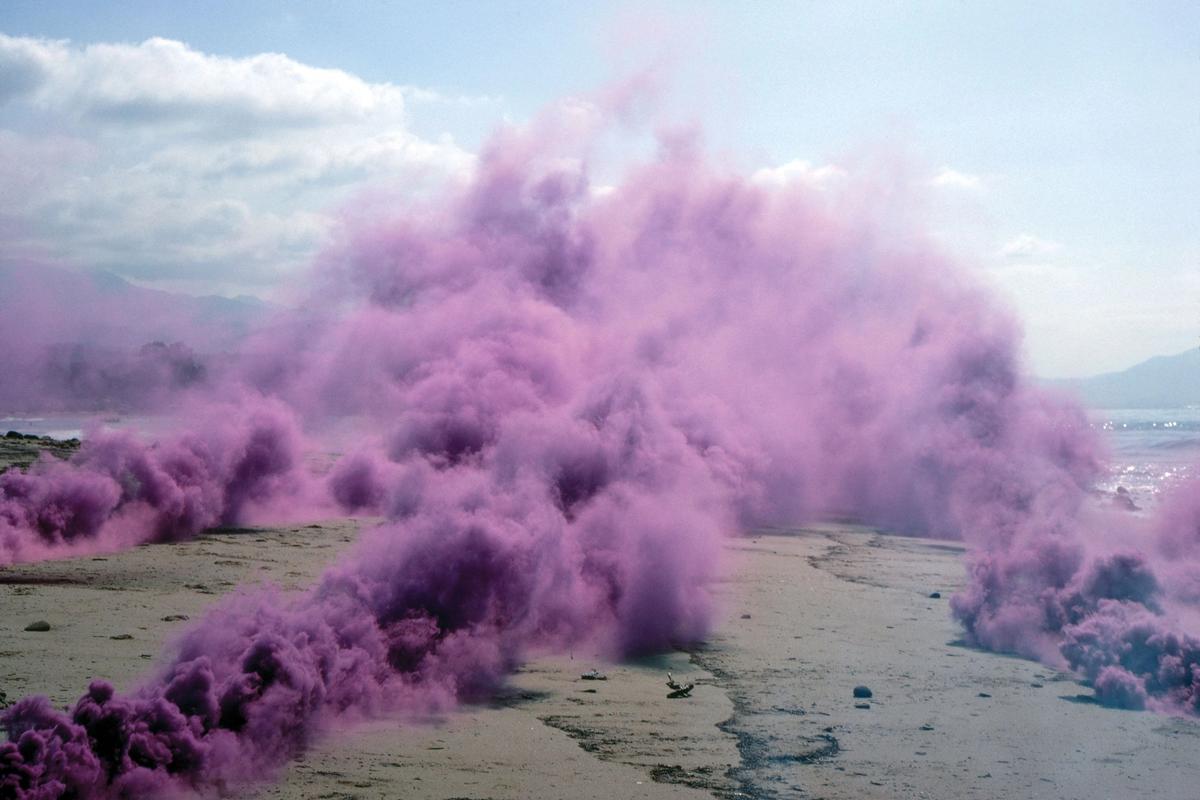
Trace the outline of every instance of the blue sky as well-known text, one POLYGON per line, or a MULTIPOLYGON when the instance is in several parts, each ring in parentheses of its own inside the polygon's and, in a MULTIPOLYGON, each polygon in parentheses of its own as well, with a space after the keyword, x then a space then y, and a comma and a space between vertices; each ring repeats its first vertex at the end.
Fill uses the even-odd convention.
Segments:
POLYGON ((709 142, 748 171, 800 161, 816 165, 845 163, 865 151, 892 153, 926 189, 927 224, 948 250, 1007 295, 1026 322, 1029 359, 1042 375, 1072 375, 1119 368, 1152 354, 1182 351, 1200 340, 1200 3, 577 3, 185 2, 55 3, 6 1, 0 11, 0 140, 24 167, 0 168, 0 180, 21 202, 0 203, 0 230, 12 252, 121 271, 138 280, 192 291, 267 292, 319 247, 328 206, 366 178, 419 189, 469 168, 471 154, 498 119, 525 119, 543 104, 651 63, 666 64, 670 114, 702 124, 709 142), (265 53, 284 54, 251 95, 235 86, 220 100, 200 83, 182 91, 192 105, 164 110, 173 63, 212 83, 245 81, 238 65, 265 53), (221 140, 188 114, 220 118, 223 102, 241 113, 252 106, 265 128, 236 141, 221 140), (327 82, 356 100, 302 109, 304 93, 327 82), (20 76, 33 63, 53 66, 39 90, 20 76), (321 73, 297 75, 291 64, 340 70, 346 80, 321 73), (151 209, 164 209, 158 229, 144 229, 151 209), (143 46, 153 36, 187 47, 143 46), (66 39, 70 44, 37 50, 34 43, 66 39), (126 46, 85 54, 86 45, 126 46))

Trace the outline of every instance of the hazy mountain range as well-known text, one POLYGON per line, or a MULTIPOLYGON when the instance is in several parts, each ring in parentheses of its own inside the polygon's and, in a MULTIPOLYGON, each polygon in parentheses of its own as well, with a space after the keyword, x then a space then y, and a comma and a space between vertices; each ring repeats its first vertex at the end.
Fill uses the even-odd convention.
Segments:
POLYGON ((153 341, 181 341, 198 350, 218 351, 233 347, 249 333, 266 323, 276 308, 254 297, 194 296, 137 286, 110 272, 80 272, 39 264, 0 264, 0 334, 9 342, 28 346, 83 343, 103 347, 137 347, 153 341))
MULTIPOLYGON (((181 342, 197 351, 213 353, 236 347, 249 333, 271 322, 280 308, 253 297, 193 296, 141 287, 109 272, 78 272, 42 265, 0 263, 0 341, 9 344, 0 350, 11 362, 14 347, 83 342, 96 347, 137 348, 151 342, 181 342)), ((1046 379, 1042 383, 1076 393, 1086 405, 1096 408, 1165 408, 1200 405, 1200 347, 1175 355, 1154 357, 1122 371, 1078 379, 1046 379)))
POLYGON ((1095 408, 1171 408, 1195 405, 1200 406, 1200 348, 1193 348, 1176 355, 1154 357, 1121 371, 1103 374, 1088 378, 1048 380, 1044 383, 1074 391, 1087 406, 1095 408))

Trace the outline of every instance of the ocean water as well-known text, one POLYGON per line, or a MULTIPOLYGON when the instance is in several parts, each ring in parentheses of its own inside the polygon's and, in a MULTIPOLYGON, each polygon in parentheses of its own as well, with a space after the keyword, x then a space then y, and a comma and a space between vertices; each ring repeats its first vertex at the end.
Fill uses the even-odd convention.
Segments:
POLYGON ((10 430, 29 435, 49 436, 58 439, 82 438, 83 432, 95 418, 90 416, 59 414, 48 414, 44 416, 20 416, 16 415, 0 416, 0 435, 10 430))
POLYGON ((93 413, 68 413, 48 412, 44 414, 30 414, 0 415, 0 435, 11 430, 30 435, 47 436, 58 439, 84 438, 87 432, 98 427, 111 430, 128 429, 151 436, 162 430, 167 423, 167 418, 142 415, 124 415, 113 412, 93 413))
POLYGON ((1137 505, 1144 508, 1154 505, 1163 493, 1190 477, 1197 475, 1200 468, 1200 406, 1165 409, 1101 409, 1088 412, 1091 423, 1101 432, 1108 444, 1111 458, 1109 471, 1096 488, 1105 492, 1114 492, 1122 486, 1137 505))

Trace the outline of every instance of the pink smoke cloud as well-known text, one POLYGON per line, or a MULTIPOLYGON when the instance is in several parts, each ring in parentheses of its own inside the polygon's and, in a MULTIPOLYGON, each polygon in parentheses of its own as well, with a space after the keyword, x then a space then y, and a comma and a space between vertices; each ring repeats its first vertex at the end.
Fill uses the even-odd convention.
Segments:
MULTIPOLYGON (((65 715, 38 698, 23 699, 3 716, 9 741, 0 746, 0 790, 15 798, 154 796, 177 789, 229 789, 290 759, 330 722, 395 709, 442 707, 488 692, 528 652, 589 640, 620 656, 695 641, 707 634, 721 539, 748 525, 847 515, 891 530, 963 539, 971 545, 970 586, 953 605, 974 643, 1074 666, 1109 704, 1195 712, 1196 645, 1183 610, 1196 602, 1166 570, 1168 558, 1195 563, 1194 486, 1164 518, 1159 538, 1123 535, 1131 516, 1092 509, 1087 493, 1102 469, 1103 447, 1077 407, 1036 387, 1022 373, 1013 318, 917 234, 903 231, 869 202, 871 186, 855 187, 836 205, 804 186, 763 186, 709 164, 694 142, 675 139, 606 194, 589 189, 587 145, 608 112, 577 103, 552 111, 525 130, 502 130, 484 151, 473 183, 436 204, 386 220, 348 221, 344 236, 319 261, 315 295, 327 305, 251 337, 220 387, 259 392, 307 431, 348 428, 364 435, 327 476, 328 495, 346 510, 388 517, 304 595, 237 594, 192 628, 166 667, 125 698, 100 681, 65 715)), ((10 477, 9 537, 51 548, 139 521, 137 540, 189 533, 291 491, 296 439, 250 429, 210 442, 190 435, 148 451, 123 438, 103 441, 73 464, 10 477)))

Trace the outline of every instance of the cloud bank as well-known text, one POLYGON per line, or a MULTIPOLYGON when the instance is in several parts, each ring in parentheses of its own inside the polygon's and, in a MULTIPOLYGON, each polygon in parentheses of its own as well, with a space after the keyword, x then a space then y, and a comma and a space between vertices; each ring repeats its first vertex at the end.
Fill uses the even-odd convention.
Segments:
POLYGON ((145 281, 173 281, 173 285, 263 289, 308 263, 332 225, 328 209, 352 193, 375 185, 400 186, 404 195, 415 196, 469 170, 473 157, 449 140, 426 141, 409 130, 411 104, 439 102, 437 93, 388 84, 373 84, 340 70, 315 68, 274 53, 235 59, 203 53, 176 41, 156 38, 137 44, 76 44, 0 35, 0 144, 6 154, 0 173, 0 235, 5 243, 4 259, 47 258, 87 268, 100 268, 145 281))

